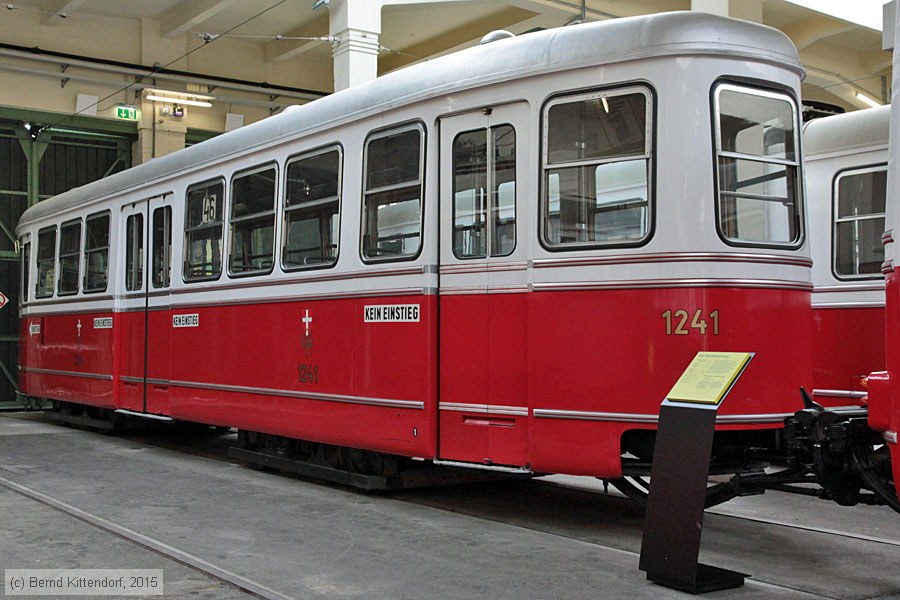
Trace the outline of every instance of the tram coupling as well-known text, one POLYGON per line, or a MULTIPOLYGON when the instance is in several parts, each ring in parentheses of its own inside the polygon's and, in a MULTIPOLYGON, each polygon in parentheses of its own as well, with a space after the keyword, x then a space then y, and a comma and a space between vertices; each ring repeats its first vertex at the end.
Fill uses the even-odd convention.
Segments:
POLYGON ((884 444, 881 434, 871 429, 868 424, 868 408, 861 407, 824 408, 813 401, 802 387, 804 408, 785 420, 784 432, 788 455, 788 470, 794 476, 782 479, 783 483, 766 487, 830 499, 845 507, 858 504, 885 505, 900 513, 900 506, 892 474, 889 450, 884 444))

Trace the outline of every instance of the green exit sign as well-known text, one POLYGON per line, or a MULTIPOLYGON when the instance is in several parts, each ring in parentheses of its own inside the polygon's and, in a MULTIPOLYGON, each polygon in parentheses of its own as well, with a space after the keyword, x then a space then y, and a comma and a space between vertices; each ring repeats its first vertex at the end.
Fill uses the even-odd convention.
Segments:
POLYGON ((125 105, 116 106, 116 118, 120 119, 129 120, 137 120, 137 109, 135 106, 125 105))

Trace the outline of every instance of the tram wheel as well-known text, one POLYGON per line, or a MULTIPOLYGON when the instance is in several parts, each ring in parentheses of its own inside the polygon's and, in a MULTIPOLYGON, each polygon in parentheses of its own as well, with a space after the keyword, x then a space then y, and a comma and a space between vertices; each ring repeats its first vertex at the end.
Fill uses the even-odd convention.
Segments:
MULTIPOLYGON (((649 477, 639 476, 625 476, 619 479, 609 480, 609 483, 630 499, 645 507, 649 491, 649 477)), ((705 507, 709 508, 730 500, 740 494, 738 488, 730 482, 711 482, 706 491, 705 507)))
POLYGON ((399 474, 399 464, 396 457, 375 452, 352 448, 345 447, 341 449, 341 454, 344 468, 350 472, 375 476, 390 476, 399 474))
POLYGON ((313 463, 335 469, 343 469, 343 459, 341 447, 327 444, 318 444, 318 445, 313 463))

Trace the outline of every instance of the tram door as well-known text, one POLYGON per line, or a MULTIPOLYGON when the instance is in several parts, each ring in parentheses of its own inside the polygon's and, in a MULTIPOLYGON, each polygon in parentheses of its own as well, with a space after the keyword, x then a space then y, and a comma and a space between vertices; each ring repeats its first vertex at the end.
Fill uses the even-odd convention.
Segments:
POLYGON ((529 116, 527 103, 487 107, 475 112, 445 118, 440 120, 440 351, 439 456, 444 460, 516 467, 528 466, 529 413, 527 389, 526 322, 527 268, 524 220, 532 218, 521 209, 527 174, 527 149, 533 145, 527 125, 529 116))
POLYGON ((169 414, 169 379, 170 367, 169 346, 171 327, 169 288, 171 276, 171 243, 172 209, 169 195, 155 197, 123 207, 121 222, 120 247, 121 267, 123 271, 122 286, 121 326, 117 338, 120 355, 120 403, 123 409, 154 414, 169 414))

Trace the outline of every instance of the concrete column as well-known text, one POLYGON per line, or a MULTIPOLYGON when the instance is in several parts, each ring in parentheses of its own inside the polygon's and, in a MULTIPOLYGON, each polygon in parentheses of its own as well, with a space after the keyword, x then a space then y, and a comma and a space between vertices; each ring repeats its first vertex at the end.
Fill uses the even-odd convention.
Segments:
POLYGON ((729 0, 691 0, 691 10, 693 11, 710 13, 721 16, 729 16, 729 0))
POLYGON ((381 10, 385 2, 381 0, 332 0, 329 4, 330 18, 330 34, 337 40, 333 48, 334 76, 334 90, 338 91, 376 78, 378 70, 379 38, 381 31, 381 10))
POLYGON ((737 0, 691 0, 691 11, 705 12, 721 16, 731 17, 758 23, 762 23, 762 0, 742 0, 738 2, 737 0))
POLYGON ((132 164, 136 165, 144 163, 153 158, 160 157, 184 148, 187 128, 185 120, 187 116, 180 118, 173 118, 160 115, 158 110, 154 110, 154 102, 144 100, 142 107, 142 118, 138 132, 138 139, 132 144, 132 164))

